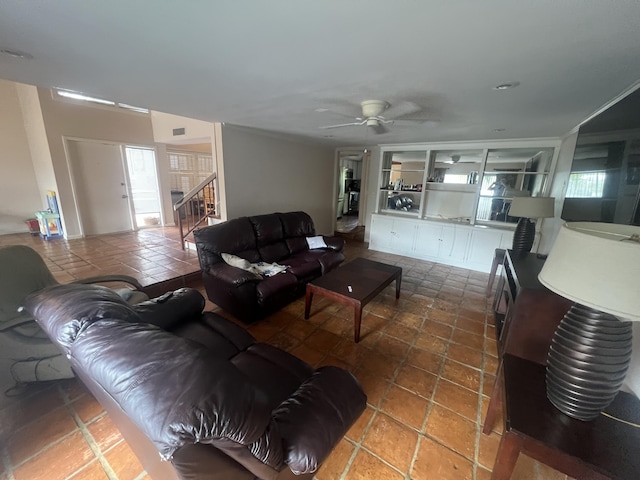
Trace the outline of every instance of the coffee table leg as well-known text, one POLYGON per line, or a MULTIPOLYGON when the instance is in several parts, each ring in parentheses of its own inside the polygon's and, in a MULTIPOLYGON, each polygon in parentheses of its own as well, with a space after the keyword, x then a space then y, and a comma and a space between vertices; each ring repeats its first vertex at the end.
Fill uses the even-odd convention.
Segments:
POLYGON ((309 318, 311 303, 312 303, 313 293, 310 287, 307 285, 306 289, 305 302, 305 309, 304 318, 307 319, 309 318))
POLYGON ((357 305, 359 306, 355 306, 354 311, 355 309, 354 316, 354 342, 358 344, 360 337, 360 332, 362 313, 362 305, 357 305))
POLYGON ((400 273, 398 277, 397 277, 395 281, 396 285, 396 299, 399 299, 400 297, 400 290, 401 286, 402 274, 400 273))

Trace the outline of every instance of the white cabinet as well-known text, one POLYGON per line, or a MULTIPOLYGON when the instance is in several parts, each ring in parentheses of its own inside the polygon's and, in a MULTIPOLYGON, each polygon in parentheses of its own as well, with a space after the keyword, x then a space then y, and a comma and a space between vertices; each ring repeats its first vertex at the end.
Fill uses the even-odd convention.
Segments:
POLYGON ((471 233, 467 258, 468 268, 483 271, 489 271, 492 263, 496 248, 511 248, 512 244, 513 232, 508 230, 504 230, 476 227, 471 233))
POLYGON ((412 251, 415 240, 415 233, 417 226, 414 220, 410 219, 395 218, 389 216, 373 215, 371 224, 370 249, 405 255, 409 255, 412 251))
POLYGON ((461 224, 456 224, 416 219, 400 218, 388 215, 373 214, 371 224, 370 249, 412 257, 485 272, 489 272, 496 248, 510 248, 512 242, 513 232, 509 230, 497 229, 461 224))
POLYGON ((440 224, 433 222, 421 222, 417 229, 414 251, 414 256, 421 258, 444 262, 453 261, 463 261, 466 253, 469 236, 469 229, 465 226, 452 226, 440 224))

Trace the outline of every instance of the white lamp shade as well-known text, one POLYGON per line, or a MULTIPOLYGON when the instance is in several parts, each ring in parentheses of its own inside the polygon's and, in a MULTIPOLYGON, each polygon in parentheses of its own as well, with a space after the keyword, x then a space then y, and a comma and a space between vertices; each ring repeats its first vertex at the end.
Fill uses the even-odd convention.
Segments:
POLYGON ((635 226, 592 222, 575 222, 563 224, 538 278, 543 285, 560 295, 573 301, 615 316, 622 320, 640 321, 640 236, 640 227, 635 226), (632 235, 637 235, 636 240, 631 240, 632 235))
POLYGON ((530 218, 545 218, 554 216, 554 197, 515 197, 512 201, 509 210, 508 216, 530 218))

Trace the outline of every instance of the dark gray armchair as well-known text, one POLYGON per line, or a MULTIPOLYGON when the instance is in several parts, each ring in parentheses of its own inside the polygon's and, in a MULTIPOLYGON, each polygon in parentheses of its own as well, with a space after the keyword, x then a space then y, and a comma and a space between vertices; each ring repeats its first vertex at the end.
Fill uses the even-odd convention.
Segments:
MULTIPOLYGON (((21 245, 0 246, 0 383, 1 391, 6 391, 8 387, 34 382, 70 378, 74 375, 67 360, 52 343, 29 314, 20 310, 21 303, 28 294, 59 283, 53 276, 39 254, 30 247, 21 245)), ((144 293, 143 288, 135 278, 124 275, 108 275, 77 280, 72 283, 101 283, 118 282, 127 286, 116 290, 128 303, 135 304, 150 298, 144 293)))

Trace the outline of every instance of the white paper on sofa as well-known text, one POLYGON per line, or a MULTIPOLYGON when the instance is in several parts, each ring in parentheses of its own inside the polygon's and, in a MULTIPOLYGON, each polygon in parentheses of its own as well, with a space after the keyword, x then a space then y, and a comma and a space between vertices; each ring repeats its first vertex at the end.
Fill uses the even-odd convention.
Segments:
POLYGON ((311 237, 306 237, 307 244, 309 249, 312 249, 327 248, 327 244, 325 242, 323 237, 321 236, 315 236, 311 237))

